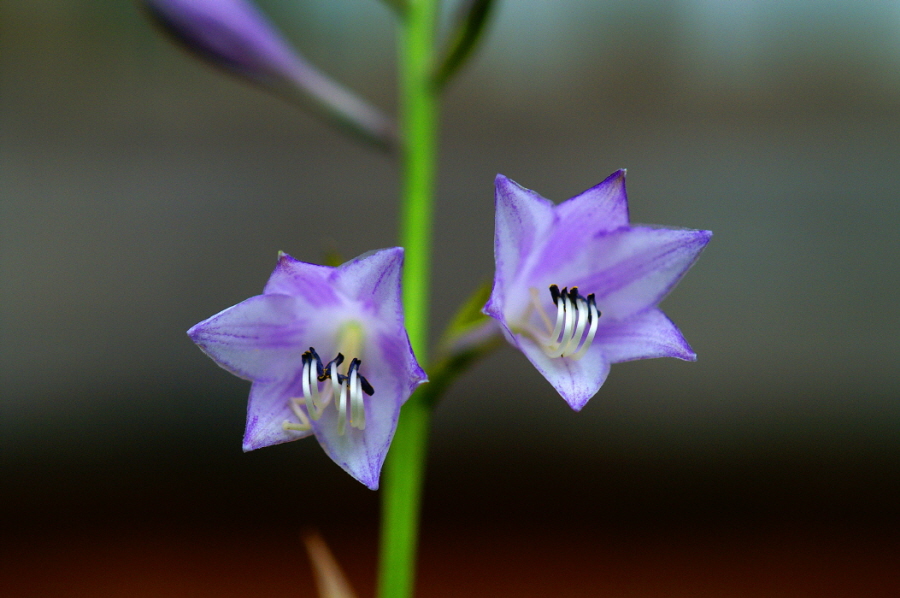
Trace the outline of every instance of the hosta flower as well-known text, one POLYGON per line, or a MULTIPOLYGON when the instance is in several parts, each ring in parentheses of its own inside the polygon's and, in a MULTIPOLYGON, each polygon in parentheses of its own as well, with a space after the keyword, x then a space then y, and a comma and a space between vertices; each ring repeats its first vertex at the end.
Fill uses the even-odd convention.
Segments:
POLYGON ((226 370, 252 381, 243 447, 246 451, 314 435, 329 456, 352 476, 370 488, 377 489, 380 471, 395 430, 401 407, 416 387, 427 379, 415 358, 404 327, 400 291, 403 249, 395 248, 365 254, 336 268, 307 264, 282 253, 262 295, 254 296, 192 327, 187 333, 200 348, 226 370))
POLYGON ((522 352, 573 408, 579 411, 599 389, 609 373, 610 364, 643 358, 666 357, 695 360, 696 356, 678 329, 657 306, 688 270, 712 236, 709 231, 656 228, 629 224, 624 171, 618 171, 596 186, 558 205, 498 174, 496 182, 495 276, 493 290, 483 312, 497 320, 508 341, 522 352))

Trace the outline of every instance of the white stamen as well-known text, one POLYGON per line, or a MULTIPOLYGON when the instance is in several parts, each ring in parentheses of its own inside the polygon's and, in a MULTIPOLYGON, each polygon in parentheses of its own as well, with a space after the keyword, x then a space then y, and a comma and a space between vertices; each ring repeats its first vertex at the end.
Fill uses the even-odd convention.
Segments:
POLYGON ((301 375, 303 395, 305 398, 308 414, 314 420, 318 420, 322 412, 318 408, 316 399, 318 395, 318 382, 315 376, 315 369, 312 363, 312 358, 305 361, 301 375), (315 388, 315 397, 312 392, 311 388, 315 388))
POLYGON ((598 328, 600 313, 594 302, 593 296, 589 296, 587 300, 580 296, 574 288, 571 295, 564 291, 560 293, 557 299, 557 317, 555 326, 549 338, 549 342, 544 345, 544 351, 550 357, 568 357, 576 360, 581 358, 586 352, 592 343, 598 328))
POLYGON ((365 430, 365 412, 360 381, 357 366, 351 369, 349 380, 348 382, 351 405, 351 425, 360 430, 365 430))
POLYGON ((576 361, 583 356, 591 345, 598 328, 600 313, 596 306, 593 302, 589 302, 589 306, 591 321, 591 325, 586 337, 580 349, 570 357, 576 361))
POLYGON ((302 396, 289 399, 289 406, 299 423, 284 420, 283 430, 308 431, 312 429, 311 421, 319 420, 328 405, 334 402, 337 413, 336 427, 339 435, 344 435, 348 419, 351 426, 360 430, 365 429, 366 421, 364 394, 371 394, 375 391, 359 372, 361 362, 357 357, 351 360, 346 376, 339 372, 339 367, 345 359, 341 352, 324 369, 314 349, 310 347, 310 351, 303 354, 300 376, 302 396), (325 371, 324 380, 319 380, 319 373, 325 371), (325 388, 320 390, 319 384, 326 384, 325 388))
MULTIPOLYGON (((571 339, 577 316, 577 310, 576 305, 572 302, 567 294, 559 296, 558 305, 564 303, 564 309, 562 330, 562 334, 558 341, 555 336, 551 338, 555 346, 551 345, 548 355, 551 357, 557 357, 564 356, 565 351, 571 339)), ((559 310, 558 308, 558 316, 557 327, 560 327, 559 310)))
POLYGON ((343 385, 339 381, 339 376, 337 370, 337 365, 333 364, 331 368, 331 378, 334 403, 338 412, 338 419, 337 426, 339 435, 343 435, 345 431, 347 415, 346 396, 343 385))
MULTIPOLYGON (((565 345, 562 350, 562 355, 566 356, 572 353, 578 346, 579 341, 582 337, 588 318, 587 302, 579 298, 574 303, 577 316, 577 325, 574 332, 565 345)), ((573 316, 573 320, 576 318, 573 316)))
POLYGON ((563 327, 565 315, 565 306, 562 296, 557 301, 557 314, 556 323, 550 337, 554 343, 558 340, 563 327))
POLYGON ((565 340, 567 339, 571 340, 577 316, 577 305, 567 296, 565 301, 566 305, 566 320, 562 336, 560 340, 562 346, 561 349, 561 353, 564 353, 569 341, 565 340))

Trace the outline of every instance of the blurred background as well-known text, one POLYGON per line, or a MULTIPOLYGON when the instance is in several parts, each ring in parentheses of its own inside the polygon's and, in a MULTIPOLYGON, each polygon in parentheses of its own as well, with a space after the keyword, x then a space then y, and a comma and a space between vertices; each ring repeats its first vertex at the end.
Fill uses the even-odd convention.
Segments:
MULTIPOLYGON (((698 363, 658 360, 620 364, 581 414, 572 412, 523 357, 507 348, 464 376, 436 411, 424 507, 420 595, 563 596, 888 596, 900 593, 900 340, 900 1, 569 1, 501 1, 481 52, 445 95, 438 191, 433 319, 435 336, 474 287, 492 276, 493 178, 498 171, 558 202, 627 167, 632 220, 715 231, 710 247, 663 306, 699 355, 698 363)), ((321 530, 364 597, 374 589, 379 499, 332 464, 312 439, 244 454, 240 447, 249 384, 217 368, 184 335, 189 326, 262 290, 280 249, 311 263, 396 244, 398 166, 285 103, 194 60, 157 33, 132 1, 6 0, 2 10, 0 117, 0 342, 5 588, 20 596, 314 594, 299 535, 304 528, 321 530)), ((258 1, 307 58, 387 111, 395 110, 394 39, 390 12, 374 0, 258 1)))

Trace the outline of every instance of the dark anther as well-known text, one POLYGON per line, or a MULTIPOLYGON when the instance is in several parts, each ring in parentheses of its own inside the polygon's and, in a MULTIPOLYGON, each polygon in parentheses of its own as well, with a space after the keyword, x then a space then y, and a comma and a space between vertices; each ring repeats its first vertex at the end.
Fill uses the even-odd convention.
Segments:
MULTIPOLYGON (((325 381, 331 377, 332 366, 336 370, 341 364, 344 360, 344 356, 339 352, 336 357, 330 362, 325 366, 324 370, 319 374, 318 379, 320 381, 325 381)), ((338 378, 339 382, 342 381, 343 375, 338 374, 338 378)))
POLYGON ((361 388, 367 395, 372 396, 374 393, 374 389, 364 376, 358 373, 358 377, 360 384, 361 388))
POLYGON ((315 362, 316 370, 317 377, 322 381, 323 367, 322 362, 319 356, 313 347, 310 347, 309 351, 305 352, 303 355, 303 361, 315 362))
POLYGON ((348 378, 356 369, 361 388, 367 395, 372 396, 374 393, 374 389, 364 376, 362 376, 358 371, 362 361, 355 357, 351 362, 348 371, 348 378))
MULTIPOLYGON (((564 299, 564 307, 566 298, 576 310, 579 308, 578 299, 587 303, 588 313, 589 317, 588 322, 591 322, 590 315, 591 313, 590 308, 592 304, 596 309, 596 302, 595 295, 592 293, 585 297, 579 294, 577 286, 570 287, 564 287, 561 291, 556 284, 552 284, 549 288, 553 302, 557 306, 560 299, 564 299)), ((597 310, 599 317, 601 311, 597 310)))
POLYGON ((588 322, 592 322, 592 315, 594 310, 598 311, 597 312, 597 317, 600 317, 602 315, 600 311, 596 307, 595 293, 590 293, 587 298, 588 308, 588 322), (591 307, 595 308, 592 311, 591 307))
POLYGON ((555 284, 551 284, 549 288, 554 305, 556 305, 559 299, 560 295, 559 287, 555 284))

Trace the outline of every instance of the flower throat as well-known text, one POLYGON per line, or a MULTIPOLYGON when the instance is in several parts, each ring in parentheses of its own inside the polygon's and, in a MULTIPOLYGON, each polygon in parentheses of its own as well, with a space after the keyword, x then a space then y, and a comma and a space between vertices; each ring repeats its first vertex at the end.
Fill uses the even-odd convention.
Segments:
MULTIPOLYGON (((374 395, 374 389, 368 381, 359 371, 361 360, 355 357, 351 360, 346 374, 339 373, 338 369, 345 360, 343 353, 339 352, 336 357, 325 365, 314 348, 310 347, 301 357, 302 365, 301 375, 302 389, 302 397, 294 397, 289 400, 291 410, 301 423, 297 424, 285 420, 282 425, 284 430, 307 431, 312 429, 310 419, 317 420, 321 417, 326 407, 333 402, 337 411, 337 427, 339 436, 345 433, 348 416, 348 408, 347 404, 349 399, 349 424, 355 428, 364 431, 366 423, 363 393, 370 396, 374 395), (325 388, 320 389, 319 383, 330 384, 330 392, 325 388), (306 408, 306 412, 301 408, 304 404, 306 408)), ((340 336, 340 346, 352 354, 358 355, 361 347, 362 335, 361 327, 356 323, 349 323, 342 328, 340 336)))
POLYGON ((576 360, 581 358, 590 347, 596 334, 601 314, 596 305, 595 295, 592 293, 585 297, 579 294, 577 287, 559 289, 558 285, 554 284, 549 287, 552 300, 557 309, 555 325, 551 325, 551 320, 543 308, 538 298, 536 289, 532 289, 532 300, 549 333, 549 342, 541 344, 544 351, 549 357, 568 357, 576 360))

